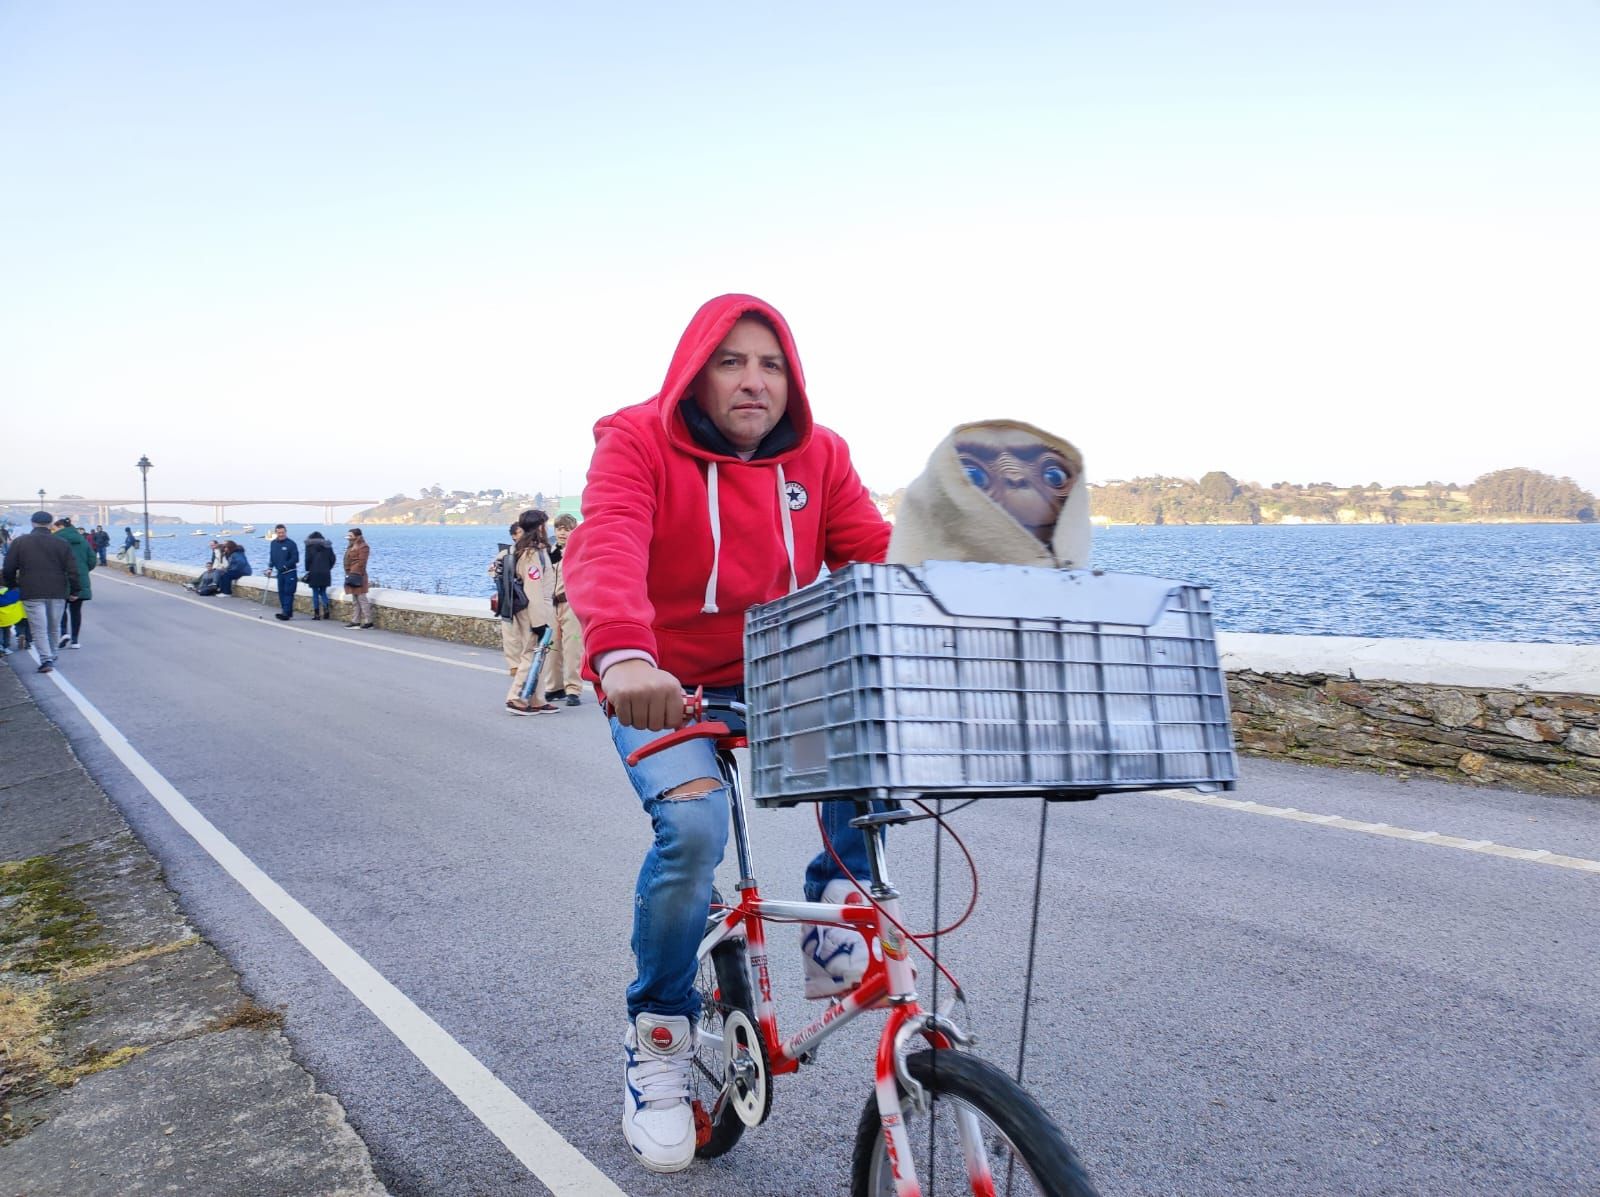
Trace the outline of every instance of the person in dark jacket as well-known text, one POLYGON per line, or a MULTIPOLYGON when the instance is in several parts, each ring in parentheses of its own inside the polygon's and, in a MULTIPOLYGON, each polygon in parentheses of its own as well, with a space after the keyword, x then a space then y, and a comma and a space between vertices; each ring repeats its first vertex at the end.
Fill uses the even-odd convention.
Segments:
POLYGON ((331 616, 331 606, 328 591, 332 581, 332 572, 337 562, 337 555, 332 545, 320 531, 312 531, 305 543, 303 579, 311 591, 313 610, 313 620, 328 620, 331 616))
POLYGON ((218 579, 218 589, 221 594, 229 595, 233 594, 233 583, 238 577, 249 576, 253 573, 243 547, 230 539, 223 547, 227 558, 227 565, 218 579))
POLYGON ((50 673, 54 667, 61 621, 67 599, 78 595, 81 587, 79 566, 69 545, 51 533, 51 513, 38 510, 31 518, 32 527, 29 535, 15 538, 8 549, 0 575, 7 587, 19 586, 31 631, 31 638, 40 656, 39 673, 50 673))
POLYGON ((97 525, 89 538, 93 548, 97 554, 98 564, 102 566, 107 565, 107 554, 111 540, 110 535, 103 526, 97 525))
POLYGON ((70 517, 62 517, 54 522, 55 535, 69 544, 79 567, 81 587, 80 595, 67 601, 65 626, 61 629, 57 647, 78 649, 82 623, 83 603, 93 598, 90 574, 97 566, 97 554, 83 533, 72 525, 70 517))
POLYGON ((295 590, 298 583, 298 569, 300 558, 298 545, 288 538, 286 526, 278 523, 274 530, 274 537, 269 546, 269 576, 276 575, 280 609, 275 618, 286 621, 292 619, 295 590))

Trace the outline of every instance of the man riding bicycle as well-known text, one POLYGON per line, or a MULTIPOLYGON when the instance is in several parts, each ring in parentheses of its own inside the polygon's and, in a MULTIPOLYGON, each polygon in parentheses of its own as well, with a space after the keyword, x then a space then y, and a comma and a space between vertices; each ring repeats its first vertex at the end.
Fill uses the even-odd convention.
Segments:
MULTIPOLYGON (((792 334, 777 310, 753 296, 733 294, 710 300, 694 316, 678 344, 659 394, 600 420, 583 500, 584 521, 571 536, 566 557, 567 596, 584 629, 585 672, 611 706, 613 742, 622 758, 682 722, 684 689, 704 686, 708 703, 742 699, 745 610, 810 583, 826 565, 883 560, 891 532, 852 465, 840 436, 814 423, 792 334)), ((713 746, 702 740, 684 743, 626 768, 656 836, 639 874, 632 941, 638 975, 628 989, 623 1123, 626 1139, 644 1167, 668 1173, 690 1165, 696 1145, 688 1086, 698 1010, 696 958, 729 828, 728 792, 718 775, 713 746)), ((852 930, 812 927, 803 942, 807 997, 822 998, 845 992, 861 980, 867 947, 852 930)), ((826 833, 851 873, 869 873, 865 838, 849 825, 855 807, 835 802, 822 806, 826 833)), ((807 867, 807 900, 841 902, 854 890, 825 849, 807 867)))

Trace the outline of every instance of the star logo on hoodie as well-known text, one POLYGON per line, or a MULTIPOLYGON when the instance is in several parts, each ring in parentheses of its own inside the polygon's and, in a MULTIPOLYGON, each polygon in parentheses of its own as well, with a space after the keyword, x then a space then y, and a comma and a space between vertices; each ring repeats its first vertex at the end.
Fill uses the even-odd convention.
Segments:
POLYGON ((809 496, 805 487, 798 482, 786 481, 784 488, 788 506, 791 511, 798 511, 804 509, 808 504, 809 496))

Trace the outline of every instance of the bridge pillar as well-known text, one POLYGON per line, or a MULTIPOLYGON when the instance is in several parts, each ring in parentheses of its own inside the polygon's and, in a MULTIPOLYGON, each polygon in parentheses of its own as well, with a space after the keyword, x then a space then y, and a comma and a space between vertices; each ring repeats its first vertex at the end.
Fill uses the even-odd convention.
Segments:
POLYGON ((330 506, 324 506, 324 523, 331 525, 333 522, 333 508, 330 506))
POLYGON ((96 521, 97 525, 104 527, 110 524, 109 508, 109 504, 97 504, 96 511, 96 521))
POLYGON ((214 506, 214 519, 219 529, 225 524, 225 509, 221 504, 214 506))

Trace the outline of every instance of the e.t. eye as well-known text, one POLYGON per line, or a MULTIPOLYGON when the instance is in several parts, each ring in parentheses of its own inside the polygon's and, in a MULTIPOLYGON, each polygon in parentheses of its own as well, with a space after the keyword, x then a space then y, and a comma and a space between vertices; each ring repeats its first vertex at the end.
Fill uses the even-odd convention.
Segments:
POLYGON ((1041 476, 1046 485, 1054 489, 1060 490, 1067 486, 1070 476, 1062 466, 1055 462, 1048 462, 1042 467, 1041 476))
POLYGON ((990 478, 986 469, 980 464, 970 458, 961 458, 961 465, 970 482, 980 490, 987 490, 990 484, 990 478))

